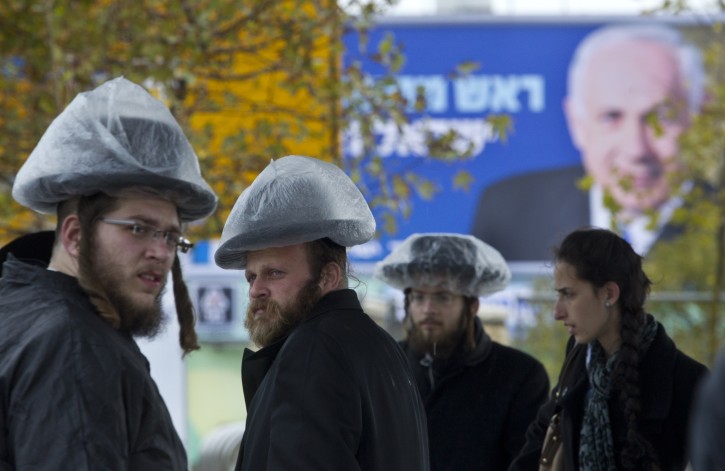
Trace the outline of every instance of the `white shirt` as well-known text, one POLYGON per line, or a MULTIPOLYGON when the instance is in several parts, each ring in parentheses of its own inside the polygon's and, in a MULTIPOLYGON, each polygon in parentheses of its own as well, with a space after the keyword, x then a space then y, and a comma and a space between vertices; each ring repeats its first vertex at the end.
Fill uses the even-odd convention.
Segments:
POLYGON ((683 205, 683 199, 681 195, 690 191, 693 185, 691 181, 684 183, 679 192, 662 204, 659 209, 659 217, 655 219, 650 215, 641 213, 626 220, 617 220, 603 203, 603 188, 599 185, 593 185, 589 193, 590 203, 590 222, 593 226, 607 228, 614 230, 630 243, 635 251, 643 257, 648 252, 661 233, 663 228, 671 218, 675 210, 683 205))

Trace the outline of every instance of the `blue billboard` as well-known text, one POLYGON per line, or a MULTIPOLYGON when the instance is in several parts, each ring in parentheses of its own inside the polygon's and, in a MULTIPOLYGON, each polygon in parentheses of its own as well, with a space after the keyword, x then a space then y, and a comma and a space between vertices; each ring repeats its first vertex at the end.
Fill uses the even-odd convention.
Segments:
MULTIPOLYGON (((389 173, 413 171, 432 181, 439 192, 430 200, 413 194, 411 216, 398 219, 396 234, 380 233, 379 239, 350 251, 356 265, 366 267, 386 256, 394 246, 413 233, 428 232, 471 233, 500 249, 514 270, 549 260, 550 247, 571 229, 587 224, 606 225, 612 218, 587 190, 597 190, 597 167, 584 156, 597 154, 596 146, 586 144, 594 125, 580 131, 575 128, 587 118, 570 110, 567 121, 567 74, 576 49, 592 33, 608 26, 671 30, 686 38, 695 25, 650 19, 496 19, 456 19, 444 20, 404 20, 379 24, 370 34, 370 45, 378 44, 389 33, 402 45, 407 60, 398 78, 401 92, 412 102, 419 87, 425 90, 427 108, 423 114, 411 113, 411 123, 401 130, 391 122, 380 122, 376 128, 378 152, 389 173), (429 159, 424 142, 424 129, 443 131, 453 128, 474 150, 471 158, 452 163, 429 159), (504 142, 485 118, 491 114, 511 116, 514 130, 504 142), (459 64, 472 62, 480 66, 465 77, 453 74, 459 64), (453 178, 463 170, 474 176, 470 185, 456 186, 453 178), (595 178, 591 188, 585 188, 589 169, 595 178)), ((601 183, 600 193, 617 197, 618 187, 627 187, 642 200, 656 191, 650 189, 664 179, 664 169, 677 151, 664 140, 670 136, 675 140, 686 126, 677 124, 669 135, 669 119, 663 119, 665 138, 646 129, 646 121, 671 101, 670 90, 702 88, 697 78, 681 69, 680 52, 672 53, 677 84, 650 98, 636 88, 640 82, 665 80, 645 70, 659 70, 660 65, 645 64, 652 53, 639 60, 633 51, 628 69, 642 68, 636 82, 621 81, 622 92, 612 89, 610 94, 624 103, 611 104, 595 118, 597 127, 608 126, 607 138, 599 138, 598 149, 607 139, 611 148, 623 147, 626 133, 630 142, 639 138, 637 155, 628 157, 631 169, 625 170, 624 157, 611 157, 615 152, 600 152, 604 158, 619 162, 600 172, 619 175, 618 185, 601 183)), ((366 71, 374 76, 383 70, 357 52, 357 36, 346 36, 346 64, 359 60, 366 71)), ((613 76, 609 83, 614 87, 624 74, 617 72, 615 62, 624 55, 618 52, 613 59, 596 58, 594 64, 614 64, 587 80, 587 84, 613 76)), ((353 124, 344 137, 345 154, 349 157, 361 152, 360 137, 353 124)), ((674 193, 647 204, 659 208, 673 202, 674 193)), ((660 32, 644 32, 653 35, 651 42, 659 41, 660 32)), ((668 229, 646 227, 657 235, 668 229)), ((673 44, 684 38, 668 37, 673 44)), ((651 245, 652 233, 643 239, 651 245)), ((601 102, 606 93, 595 93, 601 102)), ((635 215, 625 223, 638 220, 635 215)))

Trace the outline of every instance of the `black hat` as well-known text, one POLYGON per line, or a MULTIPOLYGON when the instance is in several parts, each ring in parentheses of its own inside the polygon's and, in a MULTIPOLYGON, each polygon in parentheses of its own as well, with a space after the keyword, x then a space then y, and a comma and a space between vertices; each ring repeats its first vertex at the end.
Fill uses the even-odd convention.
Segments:
POLYGON ((51 258, 55 235, 54 231, 41 231, 20 236, 7 244, 0 249, 0 277, 2 273, 2 265, 10 254, 19 259, 28 259, 37 260, 45 264, 49 264, 51 258))

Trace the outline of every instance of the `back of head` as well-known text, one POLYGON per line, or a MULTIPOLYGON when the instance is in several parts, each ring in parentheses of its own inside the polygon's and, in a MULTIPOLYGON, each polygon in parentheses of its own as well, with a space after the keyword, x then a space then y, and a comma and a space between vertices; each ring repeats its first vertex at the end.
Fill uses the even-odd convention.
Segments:
POLYGON ((607 282, 613 281, 620 287, 620 304, 623 312, 639 312, 642 308, 650 289, 651 282, 642 269, 642 259, 632 248, 630 244, 613 232, 605 229, 595 228, 581 228, 568 234, 558 248, 554 249, 556 262, 562 262, 566 263, 574 268, 579 279, 590 283, 597 288, 604 286, 607 282))
POLYGON ((670 50, 677 61, 680 79, 685 87, 688 107, 691 113, 697 113, 700 109, 704 97, 705 75, 704 67, 700 51, 694 46, 686 42, 678 31, 668 26, 660 24, 616 24, 602 27, 589 34, 579 44, 569 65, 567 81, 567 93, 575 107, 580 103, 580 89, 583 85, 585 70, 590 63, 595 60, 598 52, 605 48, 620 44, 625 47, 633 41, 645 41, 660 44, 670 50))
POLYGON ((13 197, 20 203, 41 213, 55 213, 58 204, 75 196, 88 196, 101 192, 113 195, 129 188, 141 188, 150 193, 165 197, 175 203, 184 222, 199 219, 212 213, 216 207, 217 199, 210 187, 202 178, 197 157, 182 130, 167 108, 141 87, 119 76, 93 90, 79 94, 51 124, 18 173, 12 191, 13 197))
POLYGON ((473 236, 460 234, 429 233, 427 234, 413 234, 376 266, 374 275, 392 286, 402 290, 418 286, 436 286, 467 297, 477 297, 500 291, 506 287, 511 275, 505 260, 497 250, 473 236))
POLYGON ((268 248, 289 246, 327 238, 341 247, 349 247, 367 242, 375 234, 375 221, 363 196, 349 177, 335 165, 314 158, 299 156, 286 156, 270 163, 238 198, 225 224, 219 248, 215 254, 215 261, 218 266, 229 269, 245 269, 248 252, 268 248))

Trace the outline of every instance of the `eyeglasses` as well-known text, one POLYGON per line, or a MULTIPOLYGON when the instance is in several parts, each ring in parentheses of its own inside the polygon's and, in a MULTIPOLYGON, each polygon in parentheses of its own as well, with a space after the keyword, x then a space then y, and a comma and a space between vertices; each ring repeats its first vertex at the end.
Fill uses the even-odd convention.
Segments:
POLYGON ((137 221, 128 219, 117 219, 101 217, 99 220, 108 224, 126 227, 130 232, 134 236, 138 239, 145 240, 158 240, 162 238, 170 250, 174 250, 178 248, 182 253, 186 253, 195 245, 190 241, 182 236, 178 231, 165 231, 151 225, 141 223, 137 221))
POLYGON ((441 291, 443 292, 430 293, 412 292, 408 295, 408 299, 411 305, 421 306, 425 304, 426 300, 430 300, 432 304, 439 306, 448 306, 452 305, 457 296, 449 292, 441 291))

